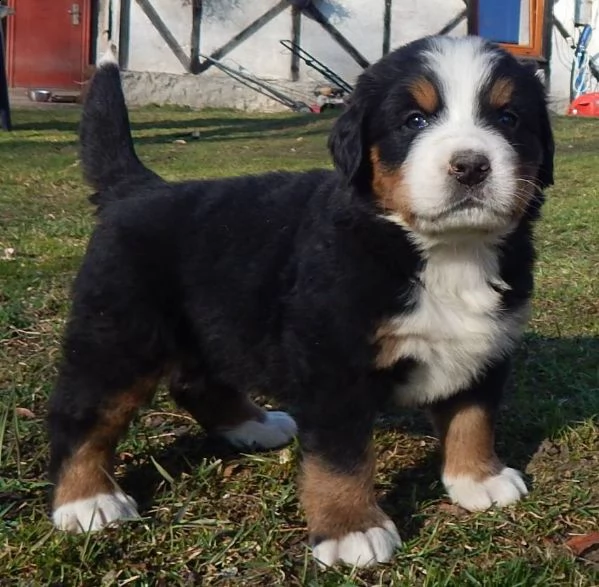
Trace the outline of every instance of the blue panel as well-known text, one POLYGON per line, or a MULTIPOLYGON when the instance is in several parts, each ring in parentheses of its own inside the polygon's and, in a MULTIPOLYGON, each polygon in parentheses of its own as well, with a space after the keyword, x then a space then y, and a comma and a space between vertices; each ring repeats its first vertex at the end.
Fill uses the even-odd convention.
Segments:
POLYGON ((520 20, 521 0, 479 0, 479 35, 492 41, 518 44, 520 36, 520 20))

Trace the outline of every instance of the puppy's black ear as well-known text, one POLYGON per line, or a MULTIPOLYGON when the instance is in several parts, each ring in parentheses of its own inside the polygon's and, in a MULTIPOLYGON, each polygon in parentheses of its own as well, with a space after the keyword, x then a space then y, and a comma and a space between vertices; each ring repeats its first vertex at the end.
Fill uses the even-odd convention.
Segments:
POLYGON ((544 100, 540 107, 540 136, 543 152, 541 163, 538 174, 538 178, 542 188, 544 188, 554 184, 554 157, 555 147, 552 129, 547 105, 544 100))
POLYGON ((366 156, 364 145, 364 109, 357 100, 352 99, 344 111, 334 124, 328 140, 328 147, 330 151, 336 168, 349 185, 357 185, 363 179, 366 156))

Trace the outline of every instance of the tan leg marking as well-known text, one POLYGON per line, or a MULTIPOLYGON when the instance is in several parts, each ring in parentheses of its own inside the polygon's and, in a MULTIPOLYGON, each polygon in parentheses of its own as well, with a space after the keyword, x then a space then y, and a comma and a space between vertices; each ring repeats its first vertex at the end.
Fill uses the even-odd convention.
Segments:
POLYGON ((100 493, 110 493, 115 489, 110 479, 113 468, 114 453, 118 440, 124 433, 139 407, 150 399, 155 389, 157 381, 153 378, 141 382, 117 396, 99 415, 99 420, 94 429, 90 430, 84 442, 64 464, 59 474, 59 479, 54 495, 54 509, 66 503, 90 497, 100 493))
POLYGON ((374 457, 371 453, 366 462, 352 473, 340 473, 331 470, 325 462, 315 456, 306 456, 302 464, 302 472, 300 480, 300 498, 307 517, 309 532, 315 536, 327 538, 339 538, 351 532, 365 531, 370 528, 383 525, 388 518, 378 506, 374 492, 374 457))
POLYGON ((494 419, 491 409, 482 405, 465 403, 443 409, 431 410, 433 419, 441 440, 443 460, 443 475, 452 478, 467 476, 476 481, 480 481, 497 474, 501 471, 503 466, 496 455, 494 447, 494 419))

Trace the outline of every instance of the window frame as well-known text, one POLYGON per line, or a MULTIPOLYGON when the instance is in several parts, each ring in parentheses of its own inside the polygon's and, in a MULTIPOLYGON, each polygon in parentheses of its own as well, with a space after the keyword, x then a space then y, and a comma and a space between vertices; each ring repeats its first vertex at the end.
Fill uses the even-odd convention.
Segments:
MULTIPOLYGON (((513 54, 519 57, 538 58, 545 58, 544 36, 547 0, 528 0, 530 13, 529 18, 530 27, 529 34, 529 44, 503 43, 499 43, 500 45, 513 54)), ((479 35, 479 0, 468 0, 468 34, 479 35)))

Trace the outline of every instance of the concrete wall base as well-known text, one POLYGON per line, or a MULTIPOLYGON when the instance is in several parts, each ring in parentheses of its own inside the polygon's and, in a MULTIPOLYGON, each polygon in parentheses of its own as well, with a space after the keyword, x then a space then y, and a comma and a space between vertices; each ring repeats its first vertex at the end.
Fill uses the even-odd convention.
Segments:
MULTIPOLYGON (((138 106, 151 104, 187 106, 193 108, 230 108, 251 112, 268 112, 291 111, 288 107, 243 85, 225 74, 213 73, 200 75, 125 71, 122 74, 123 87, 128 104, 138 106)), ((280 91, 297 101, 302 101, 309 105, 315 102, 313 91, 316 85, 314 81, 293 82, 279 79, 269 81, 280 91)))

